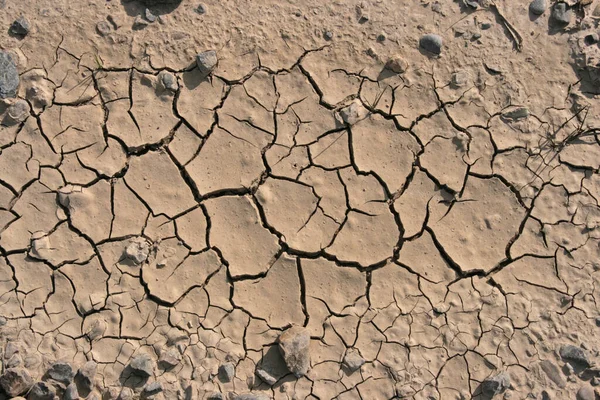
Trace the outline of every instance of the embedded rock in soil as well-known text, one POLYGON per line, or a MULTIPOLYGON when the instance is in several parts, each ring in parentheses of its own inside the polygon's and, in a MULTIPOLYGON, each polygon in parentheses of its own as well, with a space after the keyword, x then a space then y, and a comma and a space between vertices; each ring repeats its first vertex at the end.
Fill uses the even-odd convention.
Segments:
POLYGON ((308 373, 310 366, 310 333, 306 328, 295 326, 285 331, 278 339, 279 348, 289 370, 298 378, 300 378, 308 373))

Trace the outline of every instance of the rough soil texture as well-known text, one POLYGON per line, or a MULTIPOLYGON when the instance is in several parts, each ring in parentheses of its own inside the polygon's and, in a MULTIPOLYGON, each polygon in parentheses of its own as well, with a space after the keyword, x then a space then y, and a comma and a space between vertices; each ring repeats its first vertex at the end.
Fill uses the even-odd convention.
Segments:
POLYGON ((83 0, 32 1, 0 0, 1 13, 0 124, 0 399, 23 396, 29 399, 410 399, 595 399, 600 395, 600 271, 600 48, 598 44, 599 0, 555 2, 514 0, 364 1, 149 1, 83 0), (20 76, 16 86, 13 62, 20 76))

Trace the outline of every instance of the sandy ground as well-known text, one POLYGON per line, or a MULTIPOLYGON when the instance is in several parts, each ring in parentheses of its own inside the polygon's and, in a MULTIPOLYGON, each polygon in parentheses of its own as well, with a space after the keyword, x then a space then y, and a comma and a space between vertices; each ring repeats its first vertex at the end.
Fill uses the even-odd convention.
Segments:
POLYGON ((23 396, 29 399, 412 399, 591 399, 600 398, 600 314, 596 296, 600 296, 600 101, 599 1, 535 2, 544 12, 538 16, 524 0, 472 1, 281 1, 185 0, 175 5, 112 0, 1 1, 0 91, 11 84, 10 67, 19 72, 19 87, 0 103, 0 399, 23 396), (420 47, 421 36, 432 33, 443 39, 440 55, 420 47), (215 50, 217 66, 196 63, 197 54, 215 50), (24 33, 12 23, 21 16, 26 20, 24 33))

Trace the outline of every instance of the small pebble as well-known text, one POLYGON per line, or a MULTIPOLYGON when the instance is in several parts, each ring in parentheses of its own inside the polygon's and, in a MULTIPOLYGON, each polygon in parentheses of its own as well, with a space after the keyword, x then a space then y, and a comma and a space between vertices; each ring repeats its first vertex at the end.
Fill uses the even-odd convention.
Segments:
POLYGON ((196 57, 196 63, 198 68, 203 75, 207 75, 213 71, 217 64, 218 60, 216 52, 214 50, 210 50, 198 54, 196 57))
POLYGON ((465 0, 465 3, 470 7, 476 9, 479 7, 478 1, 476 0, 465 0))
POLYGON ((389 59, 385 66, 385 68, 395 73, 399 74, 403 73, 407 70, 408 66, 408 63, 403 58, 399 56, 392 57, 394 58, 389 59))
POLYGON ((547 4, 546 0, 534 0, 530 3, 529 7, 529 11, 533 14, 536 15, 540 15, 544 13, 545 12, 547 8, 547 4))
POLYGON ((135 19, 133 24, 132 27, 135 30, 139 30, 143 29, 148 26, 148 22, 141 17, 142 16, 137 16, 135 19))
POLYGON ((469 76, 468 72, 464 71, 458 71, 454 73, 453 72, 451 79, 451 85, 456 88, 462 87, 466 85, 467 84, 469 80, 469 76))
POLYGON ((420 38, 419 44, 421 48, 433 54, 438 55, 441 53, 442 48, 443 44, 443 40, 441 36, 434 34, 426 34, 420 38))
POLYGON ((144 16, 147 21, 153 23, 151 22, 155 22, 157 18, 157 16, 152 13, 150 9, 146 8, 144 12, 144 16))
POLYGON ((327 41, 329 41, 333 39, 333 33, 330 31, 325 31, 323 34, 323 38, 327 41))
POLYGON ((201 15, 205 14, 207 10, 206 11, 206 6, 202 4, 199 4, 197 8, 196 7, 196 12, 201 15))
POLYGON ((489 22, 485 22, 481 24, 481 29, 483 30, 487 30, 491 28, 492 26, 493 25, 489 22))
POLYGON ((225 363, 221 365, 220 366, 218 370, 218 376, 222 383, 223 382, 230 382, 232 381, 234 376, 235 376, 235 367, 233 363, 225 363))
POLYGON ((10 32, 15 35, 24 36, 26 36, 30 31, 30 27, 31 29, 30 23, 25 17, 21 16, 18 19, 13 22, 10 28, 10 32))
POLYGON ((382 42, 386 40, 386 36, 385 33, 380 33, 377 37, 377 41, 380 42, 382 42))
POLYGON ((4 317, 0 317, 0 327, 6 325, 7 323, 7 319, 4 317))
POLYGON ((369 21, 370 18, 368 14, 362 14, 359 18, 358 22, 361 24, 363 24, 369 21))
POLYGON ((472 40, 477 40, 481 38, 482 37, 481 33, 477 32, 472 35, 472 40))
POLYGON ((568 7, 567 3, 561 2, 555 4, 552 10, 552 14, 551 15, 552 19, 556 24, 566 26, 571 22, 572 12, 568 7))

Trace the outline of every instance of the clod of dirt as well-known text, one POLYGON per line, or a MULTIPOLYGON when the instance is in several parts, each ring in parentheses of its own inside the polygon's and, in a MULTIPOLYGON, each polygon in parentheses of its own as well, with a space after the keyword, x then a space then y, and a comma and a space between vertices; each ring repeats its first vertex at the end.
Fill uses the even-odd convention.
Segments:
POLYGON ((29 104, 26 100, 19 99, 14 103, 10 106, 7 112, 9 117, 16 122, 22 122, 29 116, 30 108, 29 104))
POLYGON ((482 391, 484 395, 490 396, 494 396, 503 392, 510 387, 510 376, 506 372, 502 372, 494 376, 486 379, 482 382, 482 391))
POLYGON ((443 45, 443 41, 442 37, 436 34, 426 34, 420 38, 419 44, 421 48, 432 54, 439 55, 441 52, 443 45))
POLYGON ((310 367, 310 351, 309 347, 310 343, 310 336, 309 332, 306 328, 295 326, 285 331, 278 339, 279 348, 289 370, 298 378, 306 375, 310 367))
POLYGON ((30 31, 31 27, 30 22, 23 16, 21 16, 11 24, 10 31, 12 34, 20 36, 26 36, 30 31))
POLYGON ((530 3, 529 7, 529 11, 533 14, 536 15, 540 15, 544 13, 545 12, 547 8, 547 4, 546 0, 534 0, 530 3))
POLYGON ((0 98, 4 98, 15 97, 19 84, 19 76, 13 56, 7 52, 3 51, 0 51, 0 98))
POLYGON ((408 68, 408 63, 405 59, 400 56, 396 56, 394 57, 389 59, 385 65, 385 68, 397 74, 400 74, 405 72, 408 68))
POLYGON ((141 237, 138 237, 131 240, 130 244, 125 248, 124 252, 124 256, 132 261, 136 264, 141 264, 146 261, 149 255, 150 251, 150 243, 146 239, 141 237))
POLYGON ((368 115, 368 111, 362 104, 359 99, 354 99, 349 105, 342 108, 336 113, 336 119, 342 124, 354 125, 355 124, 363 119, 368 115))
POLYGON ((198 54, 196 57, 196 63, 198 68, 203 75, 208 75, 213 71, 216 66, 218 62, 217 54, 215 50, 210 50, 198 54))
POLYGON ((8 396, 13 397, 20 395, 28 391, 33 385, 33 380, 31 376, 27 370, 23 368, 8 368, 0 378, 0 386, 8 396))

